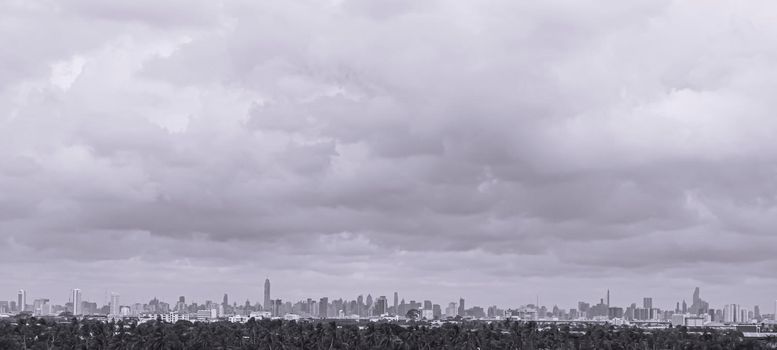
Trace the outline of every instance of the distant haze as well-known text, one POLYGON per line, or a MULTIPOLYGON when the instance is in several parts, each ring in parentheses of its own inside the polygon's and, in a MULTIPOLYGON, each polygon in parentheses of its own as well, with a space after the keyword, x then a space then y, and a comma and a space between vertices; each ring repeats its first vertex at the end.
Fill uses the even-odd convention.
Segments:
POLYGON ((187 1, 10 0, 0 2, 0 298, 13 301, 17 289, 28 289, 28 300, 45 297, 64 304, 71 288, 82 288, 84 300, 103 302, 107 291, 121 293, 122 303, 187 296, 187 301, 221 300, 261 302, 265 276, 273 282, 273 299, 349 298, 369 293, 443 304, 464 297, 469 305, 515 306, 535 302, 569 308, 579 300, 597 302, 611 288, 613 304, 628 305, 650 295, 657 307, 672 309, 698 287, 713 309, 727 303, 760 304, 764 313, 772 312, 777 293, 777 3, 771 1, 354 1, 187 1))

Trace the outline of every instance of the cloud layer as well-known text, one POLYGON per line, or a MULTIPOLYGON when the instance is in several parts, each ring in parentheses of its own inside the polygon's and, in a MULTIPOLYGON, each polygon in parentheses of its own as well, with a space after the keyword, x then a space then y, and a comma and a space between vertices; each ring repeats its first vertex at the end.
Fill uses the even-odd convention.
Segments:
POLYGON ((774 92, 777 88, 775 5, 767 1, 694 3, 676 1, 598 2, 580 1, 519 2, 393 1, 192 1, 115 3, 83 0, 65 4, 55 1, 11 1, 0 4, 0 171, 0 252, 2 293, 10 295, 20 287, 38 295, 80 287, 98 299, 106 288, 136 299, 184 294, 215 299, 223 292, 258 301, 262 278, 269 276, 286 299, 364 293, 387 295, 395 290, 415 299, 433 298, 441 303, 462 295, 480 304, 516 305, 533 301, 537 293, 562 306, 597 298, 608 286, 628 304, 649 293, 668 307, 700 284, 712 303, 768 304, 776 295, 777 152, 774 92))

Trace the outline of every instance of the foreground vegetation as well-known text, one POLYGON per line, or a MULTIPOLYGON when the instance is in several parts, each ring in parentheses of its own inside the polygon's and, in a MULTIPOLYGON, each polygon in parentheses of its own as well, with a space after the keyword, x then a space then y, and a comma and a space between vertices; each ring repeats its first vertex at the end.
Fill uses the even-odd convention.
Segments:
POLYGON ((181 321, 173 324, 156 321, 141 324, 120 322, 80 321, 58 322, 44 319, 20 318, 0 322, 0 349, 277 349, 281 350, 304 349, 638 349, 775 349, 777 339, 745 339, 740 332, 706 330, 692 333, 684 327, 661 330, 646 330, 635 328, 597 325, 571 329, 567 326, 557 327, 543 327, 531 322, 517 322, 446 324, 439 327, 418 324, 400 325, 388 323, 349 324, 294 322, 275 320, 251 320, 245 324, 224 322, 210 323, 196 323, 181 321))

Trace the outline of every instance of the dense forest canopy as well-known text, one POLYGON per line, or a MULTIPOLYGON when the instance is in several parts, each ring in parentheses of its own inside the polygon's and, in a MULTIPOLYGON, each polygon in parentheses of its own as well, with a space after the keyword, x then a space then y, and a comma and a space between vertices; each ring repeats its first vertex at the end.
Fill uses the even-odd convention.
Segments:
POLYGON ((250 320, 246 323, 215 322, 205 323, 182 321, 173 324, 157 321, 142 323, 118 321, 112 322, 73 319, 67 322, 59 322, 49 319, 20 318, 0 321, 0 349, 286 349, 529 349, 777 349, 777 338, 746 339, 740 331, 720 331, 707 329, 693 330, 683 327, 653 330, 605 325, 590 325, 574 328, 567 326, 546 326, 531 322, 471 322, 445 324, 439 327, 413 322, 403 325, 392 323, 339 324, 334 322, 302 322, 275 320, 250 320))

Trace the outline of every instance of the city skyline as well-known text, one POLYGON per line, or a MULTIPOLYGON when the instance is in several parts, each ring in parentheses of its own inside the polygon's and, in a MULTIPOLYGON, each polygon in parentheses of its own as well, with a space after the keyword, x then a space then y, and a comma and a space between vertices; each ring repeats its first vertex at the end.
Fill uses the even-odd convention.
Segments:
MULTIPOLYGON (((731 305, 747 307, 751 310, 766 310, 766 313, 777 313, 777 299, 768 304, 764 305, 725 301, 712 304, 700 297, 700 288, 696 286, 690 298, 682 297, 675 301, 666 305, 653 304, 653 296, 635 297, 633 301, 618 303, 610 301, 611 289, 606 289, 598 301, 608 308, 612 307, 625 309, 632 305, 640 305, 640 299, 642 309, 652 310, 654 308, 663 310, 694 314, 699 314, 702 310, 713 309, 722 310, 731 305), (691 303, 687 303, 689 299, 691 303)), ((398 291, 393 291, 394 303, 390 304, 386 295, 379 295, 371 293, 361 293, 353 296, 329 295, 320 297, 313 295, 298 299, 285 299, 281 296, 278 300, 282 300, 284 303, 318 299, 355 301, 367 297, 368 305, 372 299, 377 304, 382 297, 383 310, 396 309, 400 304, 404 305, 411 302, 422 302, 435 299, 441 305, 449 304, 456 305, 456 313, 461 314, 467 309, 464 297, 444 302, 432 297, 407 297, 398 291)), ((573 305, 562 305, 552 302, 542 303, 538 294, 535 302, 526 302, 507 305, 501 305, 493 303, 471 303, 478 307, 489 307, 494 306, 504 309, 516 308, 528 305, 536 305, 546 307, 558 307, 564 310, 579 308, 580 304, 595 305, 597 298, 591 298, 587 299, 578 297, 578 301, 573 305)), ((263 298, 241 300, 233 298, 233 303, 228 305, 241 305, 245 302, 251 302, 251 305, 260 305, 263 311, 273 311, 273 301, 276 299, 269 296, 270 279, 265 278, 263 298)), ((109 306, 111 311, 118 311, 118 307, 112 302, 120 300, 121 294, 115 291, 110 291, 110 304, 106 298, 104 305, 109 306)), ((70 291, 68 302, 72 303, 73 300, 86 301, 80 288, 75 288, 70 291)), ((217 300, 216 298, 206 298, 201 300, 183 295, 168 300, 180 300, 184 298, 191 303, 200 303, 217 300)), ((57 299, 47 295, 39 296, 34 294, 34 299, 44 299, 51 304, 58 304, 57 299)), ((166 300, 155 295, 144 300, 128 301, 126 305, 143 303, 147 300, 166 300)), ((17 293, 17 300, 26 300, 28 290, 20 289, 17 293)), ((230 293, 224 292, 222 301, 226 302, 230 293)), ((81 315, 80 310, 76 309, 74 313, 81 315)), ((108 296, 107 290, 104 296, 108 296)), ((98 300, 94 299, 89 302, 98 300)))
POLYGON ((272 301, 371 294, 384 309, 395 306, 394 293, 438 300, 443 311, 463 297, 468 305, 517 305, 537 302, 571 308, 582 298, 596 304, 604 297, 613 305, 647 303, 673 309, 686 298, 686 309, 703 309, 705 304, 688 292, 700 287, 705 301, 770 308, 777 295, 777 117, 777 20, 777 2, 767 0, 694 2, 680 0, 424 1, 402 0, 259 1, 239 0, 100 1, 0 0, 0 217, 0 295, 12 302, 21 288, 28 305, 43 297, 60 304, 67 298, 104 303, 113 291, 123 303, 157 297, 174 303, 181 294, 192 300, 249 300, 277 307, 272 301))

